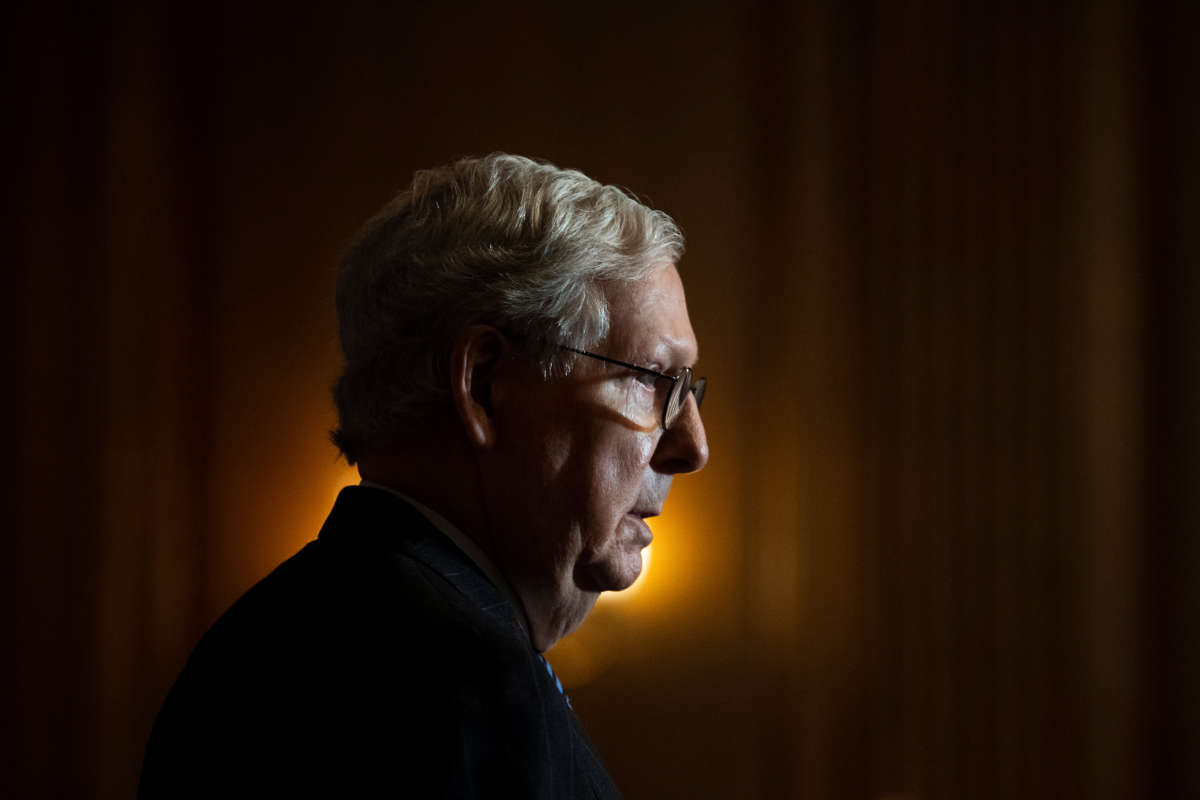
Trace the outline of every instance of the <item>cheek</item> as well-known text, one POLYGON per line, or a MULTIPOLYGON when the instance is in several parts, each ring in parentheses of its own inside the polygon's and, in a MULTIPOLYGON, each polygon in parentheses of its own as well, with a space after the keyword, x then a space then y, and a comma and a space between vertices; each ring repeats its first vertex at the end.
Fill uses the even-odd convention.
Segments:
POLYGON ((604 449, 609 454, 596 465, 601 468, 595 477, 596 495, 600 501, 598 510, 610 524, 613 518, 623 515, 638 498, 657 440, 657 435, 650 435, 640 432, 624 431, 623 441, 604 449))
POLYGON ((658 427, 661 412, 660 399, 655 391, 635 381, 613 382, 602 394, 602 403, 608 408, 619 414, 621 418, 639 432, 650 433, 658 427))
POLYGON ((632 381, 628 385, 624 400, 624 416, 643 429, 648 431, 657 425, 659 414, 659 399, 655 391, 636 381, 632 381))
POLYGON ((642 434, 638 436, 638 453, 637 457, 639 470, 643 470, 648 466, 653 454, 658 438, 657 434, 652 435, 642 434))

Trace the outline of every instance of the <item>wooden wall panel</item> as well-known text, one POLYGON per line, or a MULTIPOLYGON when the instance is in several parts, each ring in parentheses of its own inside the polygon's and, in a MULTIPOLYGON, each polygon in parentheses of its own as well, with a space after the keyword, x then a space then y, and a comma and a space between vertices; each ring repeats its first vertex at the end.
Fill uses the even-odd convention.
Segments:
POLYGON ((6 633, 13 644, 6 796, 128 797, 152 715, 195 639, 233 598, 313 535, 347 470, 323 437, 334 420, 326 391, 338 367, 332 308, 333 269, 342 242, 417 168, 496 148, 535 154, 632 188, 677 216, 690 240, 682 270, 712 392, 704 410, 714 459, 704 473, 679 480, 660 526, 647 579, 627 598, 606 599, 576 636, 551 653, 596 744, 629 797, 959 798, 1176 796, 1196 783, 1195 598, 1195 385, 1195 102, 1181 78, 1193 61, 1186 10, 1163 4, 971 5, 946 1, 618 3, 584 7, 544 3, 360 10, 341 4, 282 14, 221 2, 201 14, 116 4, 88 12, 21 6, 5 39, 14 100, 10 291, 3 299, 14 472, 7 484, 6 633))

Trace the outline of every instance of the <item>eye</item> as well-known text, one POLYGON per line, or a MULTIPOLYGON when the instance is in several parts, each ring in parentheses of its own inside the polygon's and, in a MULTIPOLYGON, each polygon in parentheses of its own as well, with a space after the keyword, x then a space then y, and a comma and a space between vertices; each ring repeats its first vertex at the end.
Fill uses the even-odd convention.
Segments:
POLYGON ((646 373, 635 373, 635 380, 644 387, 653 390, 655 387, 657 380, 657 376, 646 373))

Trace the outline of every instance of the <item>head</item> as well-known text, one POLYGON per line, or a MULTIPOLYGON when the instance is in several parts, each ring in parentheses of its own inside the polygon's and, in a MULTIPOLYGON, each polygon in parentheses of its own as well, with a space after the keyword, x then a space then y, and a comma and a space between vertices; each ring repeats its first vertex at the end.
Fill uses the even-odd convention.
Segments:
POLYGON ((650 535, 643 519, 660 512, 674 474, 700 469, 707 459, 707 444, 694 399, 688 399, 677 423, 664 431, 656 408, 671 384, 564 348, 595 352, 670 374, 695 362, 697 348, 676 266, 684 244, 671 218, 579 173, 513 156, 495 155, 416 174, 413 184, 370 221, 343 260, 338 283, 338 315, 346 369, 333 390, 340 417, 334 440, 349 460, 365 470, 436 446, 438 469, 378 476, 438 508, 438 487, 451 487, 455 503, 474 506, 450 517, 484 548, 508 578, 525 607, 536 645, 545 648, 580 623, 601 591, 624 589, 637 577, 650 535), (436 444, 413 432, 438 430, 436 444))

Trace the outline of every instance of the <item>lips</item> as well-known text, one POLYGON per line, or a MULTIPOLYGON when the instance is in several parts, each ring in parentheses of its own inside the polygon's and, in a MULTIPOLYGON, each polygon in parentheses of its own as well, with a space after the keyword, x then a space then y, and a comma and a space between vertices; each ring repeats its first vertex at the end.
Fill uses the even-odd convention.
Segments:
POLYGON ((656 516, 656 513, 645 513, 637 511, 633 511, 626 514, 625 517, 630 520, 633 526, 637 532, 634 541, 638 546, 643 548, 649 545, 653 539, 653 534, 645 521, 646 517, 656 516))
POLYGON ((657 516, 661 514, 663 502, 654 502, 653 500, 640 504, 633 509, 628 513, 641 519, 657 516))

